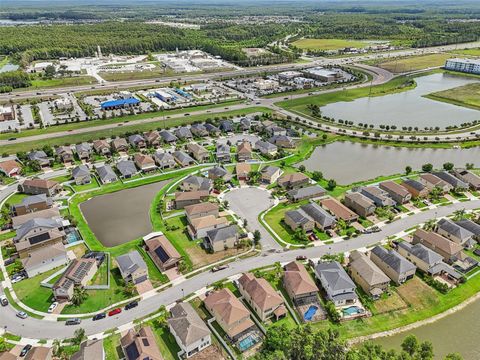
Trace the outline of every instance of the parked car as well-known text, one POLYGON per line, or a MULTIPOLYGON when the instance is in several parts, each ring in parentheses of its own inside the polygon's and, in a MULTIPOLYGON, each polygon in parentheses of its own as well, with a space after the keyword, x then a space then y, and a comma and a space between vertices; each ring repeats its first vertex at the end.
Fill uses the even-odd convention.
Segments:
POLYGON ((20 353, 20 357, 25 357, 30 350, 32 349, 32 345, 28 344, 24 346, 20 353))
POLYGON ((59 303, 55 301, 55 302, 52 303, 49 307, 47 312, 50 313, 51 313, 57 308, 58 304, 59 303))
POLYGON ((230 267, 228 266, 230 265, 224 264, 226 265, 214 266, 211 270, 211 272, 215 272, 223 270, 230 267))
POLYGON ((122 309, 121 308, 118 308, 114 309, 109 312, 108 311, 108 316, 113 316, 118 314, 122 312, 122 309))
POLYGON ((101 313, 99 314, 95 314, 97 315, 93 316, 92 321, 95 321, 100 320, 106 318, 106 314, 105 313, 101 313))
POLYGON ((26 278, 22 275, 14 275, 16 276, 12 277, 11 282, 13 284, 17 283, 25 279, 26 278))
POLYGON ((29 316, 28 315, 27 313, 23 311, 19 311, 16 315, 18 318, 25 319, 29 316))
POLYGON ((5 295, 0 295, 0 304, 3 306, 7 306, 9 304, 8 300, 5 295))
POLYGON ((72 319, 67 319, 65 323, 67 326, 74 325, 79 325, 81 323, 81 319, 77 318, 70 318, 72 319))
POLYGON ((125 308, 123 309, 128 310, 132 309, 138 306, 138 301, 133 301, 129 303, 125 306, 125 308))
POLYGON ((307 260, 307 257, 304 255, 300 255, 296 257, 297 262, 298 261, 302 261, 307 260))

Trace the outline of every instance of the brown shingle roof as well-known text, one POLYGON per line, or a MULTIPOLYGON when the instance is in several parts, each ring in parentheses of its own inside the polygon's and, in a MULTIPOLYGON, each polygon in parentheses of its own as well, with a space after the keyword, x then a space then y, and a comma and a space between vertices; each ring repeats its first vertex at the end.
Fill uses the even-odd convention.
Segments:
POLYGON ((300 181, 308 180, 309 179, 308 176, 305 175, 301 173, 290 173, 292 174, 288 174, 284 175, 278 179, 278 184, 281 185, 285 183, 289 184, 294 183, 300 181))
POLYGON ((208 202, 203 203, 190 205, 185 207, 185 213, 190 216, 200 213, 208 212, 218 210, 219 208, 218 204, 213 203, 209 202, 208 202))
POLYGON ((13 170, 17 168, 18 169, 22 168, 21 167, 21 165, 17 162, 14 160, 10 160, 6 161, 0 162, 0 169, 7 174, 8 174, 13 170))
POLYGON ((252 299, 253 302, 263 311, 270 309, 283 304, 283 299, 273 288, 268 282, 268 281, 262 278, 256 278, 253 274, 249 273, 245 273, 240 277, 239 282, 252 299))
POLYGON ((246 176, 251 170, 251 165, 247 163, 237 163, 236 166, 236 174, 239 175, 239 174, 241 175, 245 174, 246 176))
POLYGON ((237 148, 237 153, 242 154, 247 154, 252 152, 252 148, 250 143, 246 141, 243 141, 237 148))
POLYGON ((40 179, 28 179, 24 181, 23 185, 27 186, 40 188, 45 189, 49 189, 54 187, 58 185, 58 182, 52 180, 40 179))
POLYGON ((199 199, 206 197, 208 197, 209 193, 208 191, 188 191, 186 192, 176 192, 175 195, 175 200, 177 201, 181 201, 199 199))
POLYGON ((315 292, 319 291, 319 290, 305 268, 303 264, 293 261, 285 266, 284 281, 285 286, 289 291, 295 295, 300 295, 308 293, 315 292))
POLYGON ((427 243, 433 245, 437 248, 451 255, 454 255, 462 251, 462 246, 436 233, 432 232, 428 232, 422 229, 417 229, 413 235, 423 240, 427 243))
POLYGON ((321 201, 321 205, 326 208, 331 212, 338 218, 342 219, 346 221, 350 221, 354 219, 358 218, 358 215, 352 211, 335 199, 331 198, 328 198, 321 201))
POLYGON ((386 181, 379 184, 382 189, 382 186, 385 190, 386 189, 403 197, 407 196, 410 194, 407 189, 402 186, 399 184, 393 181, 386 181))
POLYGON ((216 217, 212 215, 207 215, 209 216, 206 216, 194 219, 191 220, 192 227, 195 229, 200 229, 224 224, 228 224, 228 222, 226 218, 225 217, 221 217, 217 218, 216 217))

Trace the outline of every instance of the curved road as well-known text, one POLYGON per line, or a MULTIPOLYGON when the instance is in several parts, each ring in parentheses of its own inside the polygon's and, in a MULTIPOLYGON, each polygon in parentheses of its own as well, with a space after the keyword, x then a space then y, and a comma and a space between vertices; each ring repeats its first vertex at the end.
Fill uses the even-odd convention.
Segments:
MULTIPOLYGON (((216 273, 206 272, 194 276, 181 283, 164 290, 147 299, 141 301, 138 307, 117 316, 94 322, 89 319, 83 321, 80 326, 85 329, 87 335, 99 334, 107 330, 121 326, 155 311, 162 305, 168 305, 188 295, 224 278, 260 267, 269 265, 275 262, 286 262, 294 260, 299 255, 304 255, 310 258, 318 258, 328 253, 335 254, 373 245, 383 240, 387 237, 398 233, 430 219, 436 216, 440 217, 448 215, 456 210, 464 208, 470 210, 480 208, 480 200, 474 200, 468 202, 453 204, 426 211, 398 220, 383 227, 379 233, 365 234, 349 240, 327 245, 305 249, 274 252, 263 252, 260 256, 240 260, 231 264, 229 268, 216 273)), ((0 308, 0 328, 25 338, 38 339, 61 339, 71 337, 78 326, 65 326, 63 322, 40 320, 32 318, 21 320, 15 317, 16 311, 10 306, 0 308)), ((240 206, 248 207, 251 200, 246 200, 240 206)), ((240 201, 248 198, 239 196, 240 201)))

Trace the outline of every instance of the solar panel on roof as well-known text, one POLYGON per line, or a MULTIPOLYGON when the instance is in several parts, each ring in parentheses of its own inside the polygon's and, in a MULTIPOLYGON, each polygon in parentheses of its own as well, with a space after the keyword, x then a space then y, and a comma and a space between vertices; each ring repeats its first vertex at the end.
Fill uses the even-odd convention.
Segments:
POLYGON ((137 359, 140 354, 135 343, 132 343, 125 348, 126 356, 127 354, 127 359, 137 359))
POLYGON ((142 340, 144 346, 150 346, 148 339, 144 338, 142 340))
POLYGON ((44 241, 50 239, 50 236, 48 232, 33 236, 30 238, 29 239, 30 244, 33 245, 44 241))
POLYGON ((170 257, 165 251, 163 248, 164 247, 159 246, 155 251, 156 254, 163 263, 165 263, 170 257))

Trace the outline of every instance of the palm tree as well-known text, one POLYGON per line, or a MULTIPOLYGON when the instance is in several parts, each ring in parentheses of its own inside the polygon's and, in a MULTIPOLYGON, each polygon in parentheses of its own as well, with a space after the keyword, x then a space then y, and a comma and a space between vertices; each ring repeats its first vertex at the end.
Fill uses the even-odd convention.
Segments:
POLYGON ((466 211, 464 207, 463 209, 461 209, 454 211, 453 215, 454 215, 453 219, 456 221, 465 219, 466 211))
POLYGON ((440 198, 443 194, 443 190, 437 187, 434 187, 431 191, 429 195, 432 200, 436 200, 440 199, 440 198))
POLYGON ((79 286, 75 286, 71 301, 73 305, 78 306, 82 304, 86 299, 88 296, 85 289, 83 287, 79 286))
POLYGON ((135 292, 135 284, 134 286, 133 282, 127 282, 125 285, 123 290, 125 295, 128 296, 133 296, 135 292))
POLYGON ((423 226, 423 229, 427 231, 433 231, 436 225, 436 219, 431 219, 427 221, 426 221, 423 226))

